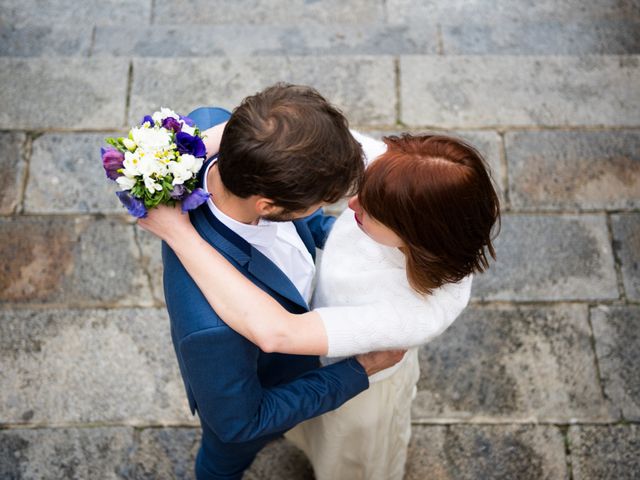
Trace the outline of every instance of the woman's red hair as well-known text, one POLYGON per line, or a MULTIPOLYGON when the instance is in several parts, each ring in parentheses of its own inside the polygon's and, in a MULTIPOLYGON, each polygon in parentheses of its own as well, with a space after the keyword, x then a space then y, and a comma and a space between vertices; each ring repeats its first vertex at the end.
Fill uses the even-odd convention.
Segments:
POLYGON ((392 230, 402 239, 406 246, 403 250, 407 259, 407 277, 413 289, 426 295, 446 283, 457 282, 469 274, 486 270, 489 265, 488 256, 495 258, 495 251, 492 242, 492 230, 497 221, 499 227, 500 211, 498 198, 483 158, 473 147, 458 139, 441 135, 403 136, 384 137, 388 152, 379 157, 367 168, 362 189, 359 195, 360 204, 368 214, 392 230))

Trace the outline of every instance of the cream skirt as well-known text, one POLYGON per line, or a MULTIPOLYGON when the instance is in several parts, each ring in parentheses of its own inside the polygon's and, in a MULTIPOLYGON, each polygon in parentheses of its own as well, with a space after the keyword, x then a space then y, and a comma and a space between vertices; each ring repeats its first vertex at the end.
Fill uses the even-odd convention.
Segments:
POLYGON ((408 445, 411 435, 411 404, 416 392, 416 384, 419 378, 419 367, 417 349, 407 351, 405 360, 399 369, 391 376, 371 385, 369 389, 350 400, 338 409, 300 424, 284 436, 305 452, 312 463, 317 480, 402 480, 404 473, 408 445))

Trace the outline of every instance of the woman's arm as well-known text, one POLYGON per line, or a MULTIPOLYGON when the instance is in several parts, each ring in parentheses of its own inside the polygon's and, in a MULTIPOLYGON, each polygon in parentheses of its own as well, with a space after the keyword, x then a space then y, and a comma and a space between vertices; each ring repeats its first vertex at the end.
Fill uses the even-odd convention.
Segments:
POLYGON ((267 352, 273 352, 314 355, 325 355, 327 351, 327 338, 322 321, 317 313, 313 312, 298 315, 290 313, 265 292, 247 279, 216 250, 201 237, 190 222, 187 214, 182 214, 179 207, 160 206, 149 211, 148 216, 138 221, 139 225, 167 242, 216 312, 227 325, 267 352))
POLYGON ((207 159, 215 155, 219 152, 222 135, 227 122, 216 125, 202 132, 203 142, 205 146, 206 150, 206 157, 207 159))
POLYGON ((368 304, 353 306, 322 307, 314 310, 321 317, 328 340, 328 357, 340 357, 353 355, 368 351, 398 348, 409 348, 425 344, 432 340, 444 332, 466 307, 470 299, 472 276, 467 276, 456 284, 447 284, 435 290, 428 296, 418 295, 406 284, 389 284, 384 295, 380 295, 375 301, 368 304))
POLYGON ((426 343, 442 333, 455 319, 469 302, 472 277, 467 277, 457 284, 448 284, 436 290, 429 296, 419 296, 407 286, 390 285, 387 297, 365 305, 326 307, 302 314, 293 314, 287 311, 270 296, 247 279, 216 250, 201 237, 189 221, 188 215, 181 213, 179 208, 161 206, 150 211, 147 217, 138 221, 141 227, 157 235, 169 244, 217 314, 233 329, 266 352, 273 352, 314 355, 347 356, 378 350, 412 347, 426 343))

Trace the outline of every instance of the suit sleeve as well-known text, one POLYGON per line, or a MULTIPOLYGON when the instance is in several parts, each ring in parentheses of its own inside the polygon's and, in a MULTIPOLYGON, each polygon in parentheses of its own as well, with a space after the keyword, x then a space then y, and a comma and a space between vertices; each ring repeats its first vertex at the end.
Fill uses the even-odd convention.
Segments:
POLYGON ((311 371, 288 383, 269 388, 262 387, 256 372, 259 350, 256 346, 227 327, 216 327, 191 334, 180 342, 180 352, 184 362, 190 386, 195 397, 199 416, 224 442, 241 442, 286 430, 307 419, 320 415, 336 408, 368 387, 368 377, 360 364, 352 358, 338 363, 311 371))
POLYGON ((305 218, 304 221, 307 225, 313 237, 316 247, 320 249, 324 248, 328 235, 336 220, 335 216, 325 215, 323 209, 319 209, 311 215, 305 218))

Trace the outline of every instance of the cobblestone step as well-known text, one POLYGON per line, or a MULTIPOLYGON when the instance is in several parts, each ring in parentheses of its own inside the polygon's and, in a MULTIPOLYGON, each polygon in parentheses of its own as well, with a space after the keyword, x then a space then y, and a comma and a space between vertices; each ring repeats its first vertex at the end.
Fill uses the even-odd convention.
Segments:
POLYGON ((534 125, 563 126, 635 126, 640 124, 640 113, 635 106, 640 95, 640 84, 637 80, 640 70, 639 57, 599 56, 579 57, 565 56, 403 56, 400 61, 401 91, 401 121, 408 125, 422 125, 461 128, 476 128, 481 125, 514 126, 534 125))
POLYGON ((116 217, 97 219, 89 217, 49 216, 16 216, 0 218, 0 256, 3 260, 3 274, 0 278, 0 302, 11 304, 59 305, 88 307, 149 306, 153 304, 148 280, 130 220, 116 217))
POLYGON ((640 207, 640 131, 617 130, 591 132, 567 131, 509 132, 505 133, 506 157, 508 162, 510 199, 512 207, 520 210, 617 209, 636 209, 640 207))
POLYGON ((0 311, 0 355, 3 367, 0 373, 0 400, 3 407, 0 413, 0 425, 32 424, 41 425, 105 424, 196 424, 190 413, 172 346, 166 310, 146 309, 78 310, 66 309, 48 309, 44 310, 28 310, 0 311))
POLYGON ((123 127, 125 107, 130 103, 128 123, 137 122, 141 114, 169 103, 175 110, 186 111, 198 106, 214 104, 232 108, 245 96, 279 80, 313 85, 344 110, 354 125, 393 125, 400 119, 405 125, 467 129, 492 127, 503 129, 522 126, 627 127, 640 126, 640 116, 634 102, 640 95, 640 83, 635 81, 640 72, 639 56, 558 57, 504 56, 402 56, 399 63, 400 93, 396 96, 396 64, 392 56, 324 56, 224 57, 157 59, 133 59, 130 97, 128 91, 128 61, 123 58, 0 59, 0 82, 8 87, 0 90, 0 99, 5 106, 0 114, 0 129, 106 129, 123 127))
POLYGON ((280 80, 295 83, 311 84, 344 110, 351 122, 370 124, 394 124, 396 119, 394 94, 389 92, 395 92, 394 65, 392 58, 383 56, 358 57, 279 57, 184 59, 135 59, 133 67, 134 71, 129 122, 139 121, 139 116, 161 105, 170 105, 177 111, 188 111, 201 105, 217 105, 232 109, 242 98, 280 80), (173 81, 163 81, 171 77, 173 81))
POLYGON ((123 59, 112 59, 107 62, 95 59, 63 58, 13 59, 0 57, 0 104, 4 105, 0 113, 0 129, 16 130, 23 129, 107 129, 121 127, 124 121, 127 90, 128 68, 128 61, 123 59))
MULTIPOLYGON (((440 337, 420 349, 421 378, 413 408, 414 419, 430 423, 452 421, 499 422, 522 421, 559 423, 582 422, 612 422, 619 418, 618 412, 604 396, 599 381, 596 359, 592 346, 592 335, 588 319, 588 308, 584 305, 555 305, 551 307, 482 307, 468 308, 458 320, 440 337)), ((619 361, 622 367, 631 360, 625 356, 619 361)))
MULTIPOLYGON (((523 479, 528 480, 568 478, 570 464, 574 478, 581 480, 601 478, 634 479, 640 466, 637 454, 640 432, 637 425, 593 426, 570 426, 566 435, 561 428, 549 425, 470 425, 428 426, 415 426, 409 452, 406 479, 413 480, 428 478, 437 480, 490 478, 497 480, 523 479)), ((0 431, 0 472, 3 478, 38 478, 45 479, 72 478, 130 479, 160 478, 167 479, 193 479, 192 467, 199 440, 198 429, 182 428, 155 428, 133 429, 128 427, 102 428, 73 429, 16 429, 0 431)), ((267 446, 258 456, 244 478, 251 480, 293 479, 300 480, 313 480, 311 467, 300 451, 282 439, 267 446)))
POLYGON ((640 54, 640 36, 634 34, 640 27, 640 21, 623 20, 590 22, 560 21, 514 21, 505 25, 485 22, 437 22, 432 18, 427 22, 412 25, 376 24, 294 24, 286 26, 238 24, 206 25, 96 25, 69 26, 29 25, 21 27, 10 26, 0 27, 0 55, 12 57, 87 56, 193 57, 251 55, 259 56, 296 55, 347 55, 362 54, 385 55, 429 54, 452 55, 577 55, 640 54))
POLYGON ((581 215, 505 214, 502 218, 501 230, 495 241, 497 260, 487 272, 476 277, 472 292, 474 298, 485 301, 560 301, 575 300, 590 301, 619 299, 620 295, 618 288, 613 256, 606 216, 590 214, 581 215))

